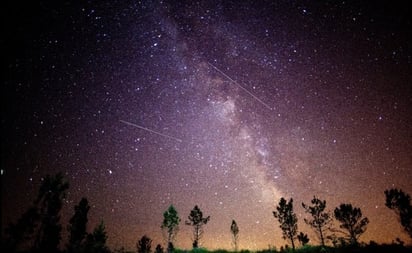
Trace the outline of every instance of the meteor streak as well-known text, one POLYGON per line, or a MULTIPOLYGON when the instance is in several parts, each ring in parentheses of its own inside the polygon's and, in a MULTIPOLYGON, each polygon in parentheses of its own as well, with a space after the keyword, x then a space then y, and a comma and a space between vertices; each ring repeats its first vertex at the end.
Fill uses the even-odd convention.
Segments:
POLYGON ((152 133, 164 137, 175 140, 175 141, 182 142, 182 140, 178 138, 168 135, 161 133, 145 127, 126 121, 122 120, 118 120, 121 122, 127 125, 133 126, 138 128, 152 133))
POLYGON ((270 110, 273 110, 269 105, 264 102, 252 93, 240 84, 225 73, 221 70, 209 62, 208 63, 208 64, 225 77, 240 88, 244 91, 261 104, 270 110))

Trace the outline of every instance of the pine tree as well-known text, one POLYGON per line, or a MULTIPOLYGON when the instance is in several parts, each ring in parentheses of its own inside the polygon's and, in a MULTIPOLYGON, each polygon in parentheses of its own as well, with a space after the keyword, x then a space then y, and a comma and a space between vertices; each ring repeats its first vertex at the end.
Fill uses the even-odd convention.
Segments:
POLYGON ((391 189, 389 190, 385 190, 386 203, 385 204, 387 207, 395 211, 399 217, 400 222, 402 226, 407 233, 412 239, 412 214, 411 197, 407 194, 401 190, 395 189, 391 189))
POLYGON ((58 252, 58 248, 61 238, 61 233, 62 227, 60 223, 60 212, 63 204, 63 200, 66 196, 66 192, 70 185, 64 179, 62 173, 57 173, 54 177, 47 175, 42 182, 37 199, 36 198, 35 204, 39 206, 39 211, 41 222, 33 250, 39 252, 58 252))
POLYGON ((203 234, 203 227, 210 219, 210 215, 205 218, 203 218, 203 214, 197 205, 195 205, 195 206, 191 211, 187 221, 186 220, 186 225, 194 226, 193 227, 193 249, 198 248, 200 240, 203 234))
POLYGON ((86 230, 87 226, 88 218, 88 212, 90 208, 87 198, 82 198, 78 205, 75 206, 75 212, 69 222, 68 230, 70 234, 69 235, 69 242, 67 246, 68 252, 80 252, 85 238, 87 234, 86 230))
POLYGON ((87 235, 85 243, 85 252, 90 253, 109 253, 110 251, 106 245, 106 242, 108 237, 107 235, 105 226, 103 221, 102 221, 94 228, 93 232, 87 235))
POLYGON ((23 214, 16 224, 11 224, 6 228, 5 232, 6 238, 4 248, 6 252, 28 251, 31 246, 28 242, 32 242, 40 217, 37 207, 31 207, 23 214))
POLYGON ((181 220, 178 215, 178 213, 176 209, 175 209, 173 205, 170 205, 168 209, 163 214, 164 219, 161 226, 162 230, 166 232, 167 236, 167 241, 168 249, 167 249, 169 253, 173 250, 173 243, 175 239, 179 229, 179 224, 181 220))
POLYGON ((279 205, 276 207, 277 211, 273 211, 273 214, 275 218, 277 218, 280 224, 280 227, 283 233, 283 239, 288 239, 290 240, 292 245, 292 249, 295 250, 295 245, 294 240, 296 239, 297 231, 297 217, 293 210, 293 199, 291 198, 288 203, 283 197, 280 200, 279 205))
POLYGON ((309 213, 312 217, 312 219, 308 220, 309 219, 304 219, 305 223, 311 226, 319 237, 322 246, 325 246, 326 231, 330 229, 330 226, 332 221, 332 217, 330 213, 325 211, 326 206, 326 202, 324 199, 323 201, 314 196, 314 197, 311 201, 311 206, 305 205, 307 204, 302 203, 302 206, 308 214, 309 213))
POLYGON ((237 224, 235 220, 232 220, 232 223, 230 228, 232 235, 232 239, 234 247, 235 252, 239 251, 238 250, 238 243, 239 233, 239 229, 237 224))
POLYGON ((334 214, 336 219, 341 223, 340 228, 345 230, 349 240, 351 244, 358 244, 358 238, 366 231, 367 225, 369 222, 368 218, 362 218, 362 213, 360 208, 355 208, 350 204, 342 204, 334 210, 334 214))

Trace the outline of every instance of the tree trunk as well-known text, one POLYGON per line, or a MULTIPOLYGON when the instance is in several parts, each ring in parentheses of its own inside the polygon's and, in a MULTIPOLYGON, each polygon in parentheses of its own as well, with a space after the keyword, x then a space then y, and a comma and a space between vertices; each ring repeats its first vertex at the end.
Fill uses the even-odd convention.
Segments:
POLYGON ((293 236, 290 237, 290 239, 292 244, 292 248, 294 252, 295 250, 295 246, 293 236))
POLYGON ((322 246, 325 246, 323 234, 321 226, 319 225, 318 227, 320 235, 321 242, 322 246))

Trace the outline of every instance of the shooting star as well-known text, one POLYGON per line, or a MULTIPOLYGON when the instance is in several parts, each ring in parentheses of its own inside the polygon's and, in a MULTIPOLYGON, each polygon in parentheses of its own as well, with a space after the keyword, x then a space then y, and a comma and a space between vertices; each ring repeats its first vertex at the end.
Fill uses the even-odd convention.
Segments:
POLYGON ((208 63, 208 64, 225 77, 240 88, 244 91, 261 104, 270 110, 273 110, 269 105, 264 102, 252 93, 240 84, 225 73, 221 70, 209 62, 208 63))
POLYGON ((121 122, 127 125, 133 126, 138 128, 152 133, 160 136, 175 140, 175 141, 182 142, 182 140, 178 138, 168 135, 161 133, 145 127, 126 121, 122 120, 118 120, 121 122))

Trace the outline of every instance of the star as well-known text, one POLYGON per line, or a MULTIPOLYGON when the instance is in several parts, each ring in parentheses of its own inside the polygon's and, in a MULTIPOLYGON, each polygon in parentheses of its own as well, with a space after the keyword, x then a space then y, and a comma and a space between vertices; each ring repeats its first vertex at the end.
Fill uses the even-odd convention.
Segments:
MULTIPOLYGON (((400 224, 383 204, 385 188, 398 187, 411 194, 412 115, 411 110, 411 17, 402 4, 390 5, 389 12, 378 11, 389 7, 379 2, 374 9, 369 4, 280 2, 252 1, 213 3, 206 1, 183 3, 162 1, 123 3, 77 2, 61 4, 42 1, 40 7, 10 5, 5 12, 5 80, 2 86, 2 185, 2 211, 4 224, 15 221, 32 203, 46 175, 63 172, 70 184, 61 214, 64 231, 81 197, 87 197, 91 207, 88 228, 93 228, 102 218, 107 229, 109 249, 114 249, 120 245, 131 251, 135 250, 137 239, 146 234, 157 244, 165 243, 160 227, 164 211, 173 203, 183 221, 196 204, 211 218, 205 229, 202 245, 209 249, 232 249, 229 228, 232 218, 240 225, 240 249, 257 250, 266 249, 268 244, 279 248, 285 244, 272 213, 281 197, 293 198, 299 219, 299 230, 308 233, 312 243, 317 242, 309 227, 302 221, 306 214, 299 204, 309 202, 314 195, 326 200, 330 211, 342 203, 355 203, 371 221, 361 238, 362 242, 390 243, 397 237, 407 241, 406 235, 391 233, 400 230, 400 224)), ((192 245, 190 227, 182 225, 175 243, 176 248, 190 249, 192 245)), ((63 248, 68 239, 64 235, 60 244, 63 248)))

